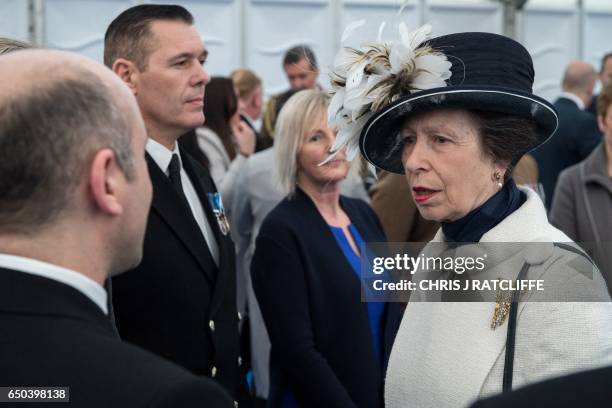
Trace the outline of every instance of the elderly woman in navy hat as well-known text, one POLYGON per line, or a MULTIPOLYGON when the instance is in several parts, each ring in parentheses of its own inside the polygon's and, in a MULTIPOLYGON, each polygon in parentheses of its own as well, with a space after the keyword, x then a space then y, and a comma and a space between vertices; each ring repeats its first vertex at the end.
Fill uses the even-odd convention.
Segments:
MULTIPOLYGON (((386 407, 461 407, 480 397, 566 373, 612 362, 612 312, 604 280, 586 255, 566 235, 549 224, 542 201, 533 190, 517 187, 511 176, 512 168, 525 153, 546 141, 556 130, 558 119, 553 105, 531 93, 534 73, 531 57, 524 47, 509 38, 489 33, 458 33, 428 40, 430 27, 426 26, 410 34, 400 23, 401 42, 370 43, 362 48, 343 48, 330 77, 336 91, 328 112, 339 130, 335 150, 348 145, 349 158, 360 150, 365 159, 380 169, 405 175, 411 189, 411 196, 424 218, 441 222, 443 226, 422 253, 427 254, 485 244, 488 250, 487 271, 512 281, 519 279, 541 279, 545 290, 541 293, 503 292, 484 294, 455 290, 451 302, 427 302, 435 298, 421 288, 412 293, 394 344, 386 376, 385 397, 386 407), (577 300, 593 303, 571 303, 577 300)), ((419 268, 414 279, 423 279, 440 271, 419 268)), ((467 279, 452 270, 447 276, 467 279)))

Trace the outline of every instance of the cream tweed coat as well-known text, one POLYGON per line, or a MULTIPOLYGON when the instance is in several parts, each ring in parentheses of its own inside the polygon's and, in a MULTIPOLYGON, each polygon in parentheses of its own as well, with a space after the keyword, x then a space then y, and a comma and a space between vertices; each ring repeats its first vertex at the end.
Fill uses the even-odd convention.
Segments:
MULTIPOLYGON (((493 331, 490 325, 495 302, 421 302, 431 294, 415 292, 407 307, 392 350, 386 375, 385 402, 388 408, 410 407, 423 408, 464 407, 480 397, 501 392, 507 327, 507 320, 493 331)), ((529 278, 555 280, 560 294, 578 291, 600 302, 581 303, 575 302, 519 302, 514 363, 513 388, 552 377, 597 366, 612 364, 612 309, 605 283, 599 272, 591 269, 591 277, 579 271, 582 257, 549 244, 532 244, 504 253, 491 253, 489 261, 512 266, 503 270, 512 272, 508 278, 515 278, 524 262, 530 263, 529 278)), ((481 242, 572 242, 567 236, 549 224, 543 204, 535 192, 526 188, 520 188, 529 197, 522 206, 482 237, 481 242)), ((440 229, 432 242, 444 242, 443 233, 440 229)))

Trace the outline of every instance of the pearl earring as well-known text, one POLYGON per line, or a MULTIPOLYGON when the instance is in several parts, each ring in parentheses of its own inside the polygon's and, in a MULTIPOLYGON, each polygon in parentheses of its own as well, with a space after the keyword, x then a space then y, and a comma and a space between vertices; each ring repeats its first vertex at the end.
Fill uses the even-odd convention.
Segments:
POLYGON ((499 171, 495 171, 493 177, 494 175, 494 178, 497 182, 497 186, 500 190, 503 186, 503 184, 501 181, 501 175, 499 171))

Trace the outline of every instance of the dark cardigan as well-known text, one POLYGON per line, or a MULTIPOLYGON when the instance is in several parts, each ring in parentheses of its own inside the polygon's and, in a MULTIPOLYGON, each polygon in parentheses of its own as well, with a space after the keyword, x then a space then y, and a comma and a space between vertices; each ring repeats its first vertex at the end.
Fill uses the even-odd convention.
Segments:
MULTIPOLYGON (((373 348, 366 303, 361 303, 361 286, 358 278, 345 257, 328 226, 309 197, 299 189, 291 199, 285 199, 270 212, 260 230, 252 263, 252 283, 271 340, 270 391, 268 406, 279 407, 286 389, 291 391, 301 407, 383 407, 383 379, 384 367, 380 366, 373 348)), ((386 242, 382 228, 375 214, 365 202, 340 196, 340 204, 366 242, 386 242)), ((385 317, 384 338, 385 363, 401 318, 399 305, 390 304, 385 317)))

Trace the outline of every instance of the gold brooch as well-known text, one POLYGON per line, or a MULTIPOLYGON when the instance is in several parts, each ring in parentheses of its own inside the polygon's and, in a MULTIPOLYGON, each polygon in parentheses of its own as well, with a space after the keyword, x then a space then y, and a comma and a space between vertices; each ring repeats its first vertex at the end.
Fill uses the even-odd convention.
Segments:
POLYGON ((496 296, 496 302, 491 324, 491 329, 495 329, 497 327, 502 325, 506 318, 510 310, 512 299, 512 291, 503 291, 498 288, 496 296))

